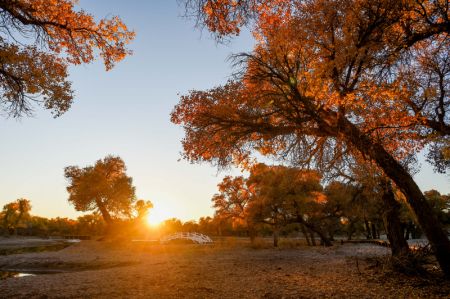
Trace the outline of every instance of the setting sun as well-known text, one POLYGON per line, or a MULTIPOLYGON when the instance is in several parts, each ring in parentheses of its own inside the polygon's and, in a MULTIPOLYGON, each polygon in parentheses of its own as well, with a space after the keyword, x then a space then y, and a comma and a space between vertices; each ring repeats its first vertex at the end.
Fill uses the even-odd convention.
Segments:
POLYGON ((157 206, 150 210, 150 211, 146 219, 147 225, 154 227, 158 226, 164 221, 172 217, 168 211, 160 207, 157 206))

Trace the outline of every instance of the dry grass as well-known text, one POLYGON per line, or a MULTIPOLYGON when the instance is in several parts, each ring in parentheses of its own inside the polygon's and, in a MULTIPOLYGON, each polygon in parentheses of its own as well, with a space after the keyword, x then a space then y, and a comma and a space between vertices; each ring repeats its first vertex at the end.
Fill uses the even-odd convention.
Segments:
POLYGON ((47 297, 92 298, 329 298, 446 298, 447 283, 438 287, 429 285, 423 286, 416 286, 397 278, 388 279, 375 273, 364 260, 367 256, 382 256, 388 252, 385 248, 364 244, 356 244, 338 245, 331 248, 317 247, 308 247, 296 241, 281 240, 279 249, 270 248, 271 239, 259 239, 257 248, 251 247, 247 239, 230 238, 216 241, 214 245, 204 246, 184 244, 164 245, 137 244, 129 242, 106 242, 86 241, 57 252, 35 253, 6 256, 0 256, 0 267, 19 268, 49 268, 56 267, 70 271, 65 273, 18 278, 11 278, 0 282, 0 297, 39 298, 47 297), (359 263, 357 268, 354 261, 353 256, 358 256, 359 263))

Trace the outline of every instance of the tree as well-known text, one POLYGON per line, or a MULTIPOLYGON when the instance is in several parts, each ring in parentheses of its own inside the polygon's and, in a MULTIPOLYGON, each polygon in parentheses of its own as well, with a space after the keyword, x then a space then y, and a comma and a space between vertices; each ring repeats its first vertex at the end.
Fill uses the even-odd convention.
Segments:
POLYGON ((92 235, 96 236, 101 235, 104 233, 105 225, 105 223, 102 217, 97 213, 86 214, 88 215, 79 216, 77 219, 76 230, 78 234, 85 235, 92 235))
POLYGON ((329 246, 331 243, 323 231, 322 225, 323 221, 323 205, 326 201, 320 182, 320 176, 317 172, 282 166, 270 166, 260 163, 252 167, 248 179, 241 176, 235 177, 226 176, 219 185, 219 192, 213 196, 214 207, 216 210, 215 217, 232 220, 236 229, 239 224, 246 228, 252 241, 256 234, 256 225, 263 224, 271 227, 273 233, 274 247, 278 246, 278 242, 280 230, 290 224, 299 224, 303 229, 304 235, 308 238, 305 228, 312 234, 317 233, 325 245, 329 246))
POLYGON ((32 112, 32 103, 38 103, 50 110, 57 117, 69 109, 73 100, 73 93, 68 77, 67 69, 69 65, 76 65, 93 61, 97 53, 103 60, 107 70, 111 69, 116 63, 132 52, 125 47, 134 37, 134 32, 128 30, 124 23, 117 17, 95 21, 93 16, 82 10, 76 10, 74 5, 77 1, 69 0, 17 0, 13 1, 1 0, 0 5, 0 82, 0 108, 7 112, 15 118, 32 112))
POLYGON ((246 180, 242 176, 234 177, 226 176, 221 183, 218 184, 219 193, 214 194, 212 200, 215 210, 215 216, 221 219, 231 219, 234 226, 241 225, 246 228, 251 241, 253 242, 255 237, 255 224, 249 216, 248 213, 248 206, 253 199, 254 195, 251 187, 248 186, 246 180))
MULTIPOLYGON (((269 224, 273 227, 274 237, 274 246, 278 245, 278 236, 280 228, 288 224, 296 223, 308 229, 311 235, 315 233, 319 236, 323 244, 330 247, 332 244, 326 235, 322 226, 328 215, 324 215, 324 205, 327 201, 322 191, 323 189, 320 183, 321 177, 317 171, 305 170, 297 168, 281 166, 268 166, 261 163, 252 167, 248 181, 248 185, 252 186, 255 191, 255 199, 249 204, 249 213, 254 220, 269 224)), ((313 245, 314 240, 312 236, 313 245)))
POLYGON ((137 200, 134 205, 134 211, 135 209, 137 219, 141 220, 146 218, 148 215, 150 211, 153 207, 153 203, 152 202, 148 200, 146 201, 142 199, 138 200, 137 200))
POLYGON ((77 223, 75 220, 65 217, 57 217, 49 220, 48 227, 48 233, 51 235, 71 235, 75 234, 77 223))
POLYGON ((239 33, 239 26, 252 23, 257 43, 253 52, 235 56, 235 63, 241 67, 234 81, 207 91, 193 91, 183 97, 172 113, 172 122, 183 125, 185 132, 183 143, 185 157, 193 161, 209 161, 219 166, 225 166, 234 162, 246 163, 255 149, 263 154, 291 158, 294 163, 319 166, 342 162, 346 156, 373 161, 395 184, 405 196, 427 237, 444 273, 450 276, 450 241, 425 197, 403 162, 431 142, 430 134, 449 135, 448 72, 444 72, 448 59, 427 60, 429 53, 448 53, 448 35, 450 26, 449 7, 446 1, 355 0, 351 1, 331 0, 297 1, 289 0, 271 1, 233 1, 187 0, 187 9, 194 8, 199 20, 220 37, 239 33), (432 69, 438 76, 428 76, 427 65, 432 62, 439 65, 439 70, 432 69), (422 83, 426 81, 427 90, 421 89, 422 83))
POLYGON ((2 218, 2 224, 5 231, 9 233, 14 232, 15 234, 19 225, 25 220, 30 217, 29 213, 31 209, 31 204, 29 200, 21 198, 13 202, 4 205, 2 213, 1 212, 2 218))
POLYGON ((64 169, 65 176, 69 183, 67 190, 69 194, 69 202, 72 203, 77 211, 99 211, 106 223, 110 225, 113 221, 113 218, 130 217, 132 210, 132 205, 136 199, 135 192, 135 188, 132 184, 132 178, 126 175, 126 165, 120 157, 108 156, 105 158, 97 161, 94 166, 89 166, 82 168, 75 166, 69 166, 64 169))
POLYGON ((393 256, 402 256, 406 257, 409 252, 409 246, 403 235, 403 228, 401 222, 401 205, 395 194, 392 182, 372 163, 362 163, 360 162, 351 168, 352 172, 351 177, 355 192, 353 198, 353 204, 360 206, 359 212, 361 211, 365 226, 367 238, 379 238, 379 229, 382 224, 385 230, 390 243, 391 252, 393 256))
POLYGON ((181 221, 179 219, 175 218, 171 218, 164 221, 161 226, 161 231, 165 233, 166 234, 170 234, 182 231, 183 229, 183 225, 181 221))
POLYGON ((450 224, 450 194, 445 195, 443 194, 441 195, 438 191, 434 190, 431 190, 424 192, 425 196, 434 210, 442 224, 446 225, 448 227, 450 224))
MULTIPOLYGON (((358 189, 351 185, 336 181, 332 181, 325 187, 324 192, 327 198, 325 206, 326 213, 339 222, 339 226, 341 226, 343 231, 347 234, 347 239, 351 240, 354 234, 360 232, 362 226, 364 214, 364 208, 370 205, 365 200, 361 205, 357 198, 360 193, 358 189)), ((336 224, 333 228, 336 229, 336 224)), ((329 226, 333 227, 332 224, 329 226)))

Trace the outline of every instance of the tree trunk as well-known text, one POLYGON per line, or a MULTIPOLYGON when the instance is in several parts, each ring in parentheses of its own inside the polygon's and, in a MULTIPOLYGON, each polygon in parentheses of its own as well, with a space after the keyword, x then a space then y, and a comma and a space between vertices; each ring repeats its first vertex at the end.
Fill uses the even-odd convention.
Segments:
POLYGON ((251 244, 253 244, 256 238, 256 232, 253 226, 254 225, 248 225, 248 235, 250 239, 251 244))
POLYGON ((381 144, 373 142, 368 136, 363 133, 343 115, 338 116, 334 111, 326 111, 327 115, 322 123, 328 130, 332 129, 336 135, 346 140, 362 153, 364 156, 368 156, 376 162, 378 166, 382 168, 385 173, 400 189, 407 199, 408 204, 414 212, 418 221, 424 232, 445 275, 450 276, 450 242, 447 236, 447 232, 443 228, 425 197, 411 176, 402 165, 397 162, 385 149, 381 144), (337 121, 337 133, 336 128, 327 123, 337 121))
POLYGON ((383 191, 382 199, 385 206, 385 209, 383 213, 383 219, 387 232, 388 239, 390 243, 391 247, 391 251, 393 256, 398 256, 407 254, 409 251, 409 246, 407 242, 404 237, 399 217, 400 205, 395 199, 394 193, 392 189, 391 182, 387 180, 381 183, 383 191))
POLYGON ((103 203, 99 200, 95 199, 96 203, 99 210, 102 215, 103 218, 107 225, 110 226, 112 223, 112 218, 110 214, 107 210, 103 203))
POLYGON ((410 232, 410 227, 409 222, 406 226, 405 233, 405 239, 408 240, 409 240, 410 232))
POLYGON ((273 245, 274 247, 278 247, 279 237, 279 228, 276 226, 275 225, 273 232, 273 245))
POLYGON ((371 222, 371 227, 372 237, 373 239, 377 239, 378 237, 376 225, 375 223, 371 222))
POLYGON ((370 224, 368 220, 364 217, 364 223, 366 234, 366 239, 371 239, 370 224))
POLYGON ((419 234, 418 227, 413 223, 411 223, 411 239, 415 239, 420 238, 421 234, 420 232, 419 234))
POLYGON ((330 229, 328 232, 328 238, 330 241, 334 241, 334 232, 330 229))
POLYGON ((313 245, 311 243, 308 235, 304 225, 302 224, 300 224, 301 229, 302 233, 305 238, 307 242, 307 245, 309 246, 313 245))
POLYGON ((353 231, 349 231, 347 234, 347 239, 348 241, 352 240, 353 231))
POLYGON ((315 240, 314 233, 312 230, 308 230, 310 231, 310 238, 313 246, 316 246, 317 245, 315 240))
MULTIPOLYGON (((333 246, 333 245, 329 239, 326 236, 321 229, 318 228, 314 225, 309 223, 303 219, 302 215, 298 214, 295 220, 292 222, 297 223, 303 225, 312 233, 317 233, 325 246, 333 246)), ((315 242, 314 237, 311 237, 311 241, 314 247, 316 245, 315 242)))
POLYGON ((355 231, 354 223, 353 221, 349 219, 349 226, 347 232, 347 240, 352 240, 352 236, 355 231))

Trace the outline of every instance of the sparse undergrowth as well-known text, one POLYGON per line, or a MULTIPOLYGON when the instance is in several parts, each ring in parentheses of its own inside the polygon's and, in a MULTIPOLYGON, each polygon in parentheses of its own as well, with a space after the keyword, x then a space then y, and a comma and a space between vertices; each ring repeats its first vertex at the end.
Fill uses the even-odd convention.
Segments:
POLYGON ((380 257, 371 257, 367 258, 371 268, 381 272, 395 272, 410 276, 418 276, 422 277, 437 276, 442 276, 443 274, 439 269, 438 263, 433 255, 429 245, 425 245, 423 246, 418 246, 405 255, 380 257))
POLYGON ((395 257, 389 255, 385 256, 377 256, 367 257, 361 262, 365 264, 365 269, 361 272, 361 265, 357 257, 352 257, 360 275, 368 277, 370 279, 383 284, 400 285, 417 290, 421 289, 428 293, 431 298, 448 298, 450 295, 450 279, 445 277, 432 253, 429 245, 421 246, 416 248, 406 255, 395 257))

